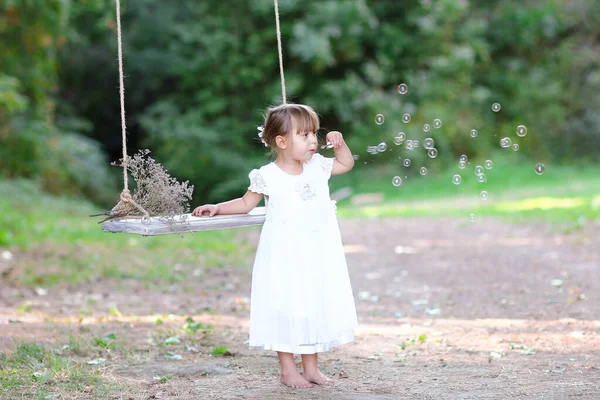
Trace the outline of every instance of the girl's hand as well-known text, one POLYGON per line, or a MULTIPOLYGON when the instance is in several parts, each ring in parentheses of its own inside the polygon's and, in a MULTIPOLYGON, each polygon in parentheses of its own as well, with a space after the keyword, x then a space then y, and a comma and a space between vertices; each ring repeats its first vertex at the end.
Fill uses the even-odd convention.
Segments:
POLYGON ((194 209, 192 213, 192 216, 211 216, 211 217, 219 213, 219 209, 218 205, 208 204, 206 205, 200 206, 194 209))
POLYGON ((344 140, 342 134, 338 131, 330 131, 326 136, 326 140, 327 142, 332 144, 334 148, 336 148, 340 146, 344 143, 344 140))

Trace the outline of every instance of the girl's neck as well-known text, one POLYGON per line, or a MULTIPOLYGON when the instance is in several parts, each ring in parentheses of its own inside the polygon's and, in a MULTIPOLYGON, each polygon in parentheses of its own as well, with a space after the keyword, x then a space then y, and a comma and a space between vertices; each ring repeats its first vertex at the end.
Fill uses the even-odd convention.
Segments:
POLYGON ((285 172, 292 174, 301 174, 304 168, 302 162, 286 156, 280 152, 277 157, 274 163, 285 172))

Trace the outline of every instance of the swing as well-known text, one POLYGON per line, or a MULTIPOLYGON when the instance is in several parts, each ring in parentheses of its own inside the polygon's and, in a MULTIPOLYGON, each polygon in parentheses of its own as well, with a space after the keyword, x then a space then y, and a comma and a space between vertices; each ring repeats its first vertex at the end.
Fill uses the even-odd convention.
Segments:
MULTIPOLYGON (((120 202, 110 211, 105 213, 108 217, 101 225, 103 231, 115 233, 128 233, 149 236, 213 230, 251 226, 259 226, 264 224, 266 217, 265 207, 257 207, 246 214, 206 216, 195 217, 190 214, 184 214, 168 219, 153 216, 138 202, 132 197, 128 188, 128 160, 126 144, 126 129, 125 114, 121 27, 120 0, 116 0, 116 11, 118 42, 118 55, 119 69, 122 134, 124 188, 120 196, 120 202)), ((283 104, 286 104, 285 82, 284 78, 281 39, 278 6, 278 0, 274 0, 274 5, 276 20, 276 26, 283 104)))

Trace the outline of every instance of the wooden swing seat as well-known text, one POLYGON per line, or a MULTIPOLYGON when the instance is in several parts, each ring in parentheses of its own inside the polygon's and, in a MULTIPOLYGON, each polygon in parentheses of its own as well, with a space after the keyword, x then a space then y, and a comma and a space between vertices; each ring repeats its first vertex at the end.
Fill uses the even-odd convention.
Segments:
POLYGON ((177 222, 168 224, 158 218, 151 217, 148 221, 140 218, 132 218, 106 221, 102 225, 102 230, 106 232, 119 233, 128 233, 146 236, 151 236, 180 233, 180 234, 193 232, 242 227, 263 225, 266 217, 265 207, 257 207, 247 214, 223 215, 195 217, 190 214, 185 214, 185 219, 181 222, 177 222))

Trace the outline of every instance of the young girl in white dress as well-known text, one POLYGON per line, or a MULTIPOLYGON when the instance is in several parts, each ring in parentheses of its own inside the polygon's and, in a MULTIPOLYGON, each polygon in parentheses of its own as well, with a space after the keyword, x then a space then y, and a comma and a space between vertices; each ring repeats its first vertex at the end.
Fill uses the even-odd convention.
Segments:
POLYGON ((352 341, 357 319, 353 295, 335 211, 335 203, 330 199, 328 181, 330 176, 346 173, 354 167, 353 156, 339 131, 330 131, 325 138, 334 147, 334 158, 326 158, 317 153, 319 120, 314 110, 307 105, 287 104, 268 109, 261 140, 276 153, 276 160, 249 173, 250 185, 244 197, 222 203, 197 207, 193 212, 194 216, 225 214, 244 214, 255 208, 264 196, 266 211, 266 219, 260 237, 252 275, 250 330, 249 346, 277 351, 281 366, 281 382, 290 387, 311 387, 312 383, 329 385, 334 383, 317 369, 317 354, 352 341), (301 375, 295 365, 294 354, 301 354, 303 369, 301 375))

